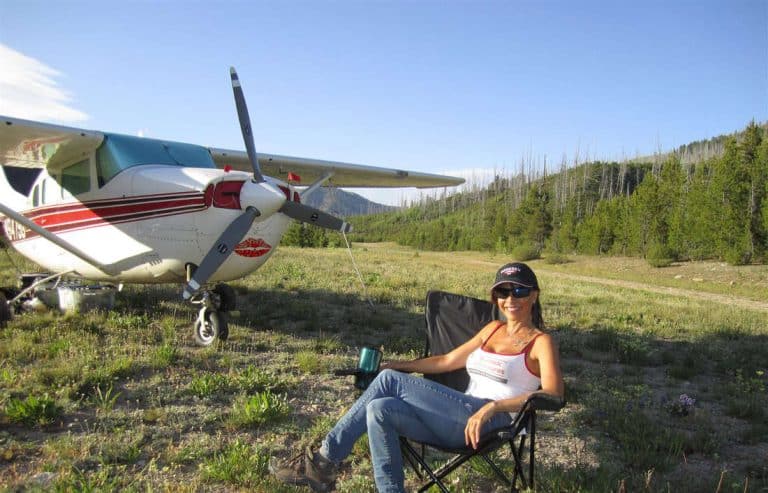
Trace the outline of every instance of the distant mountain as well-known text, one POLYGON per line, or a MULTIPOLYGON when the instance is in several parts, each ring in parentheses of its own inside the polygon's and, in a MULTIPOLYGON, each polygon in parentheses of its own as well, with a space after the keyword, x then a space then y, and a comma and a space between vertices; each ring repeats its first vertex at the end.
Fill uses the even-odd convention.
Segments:
POLYGON ((306 204, 317 208, 334 215, 342 217, 383 213, 398 210, 399 207, 385 205, 373 202, 355 193, 336 188, 323 188, 317 190, 307 198, 302 200, 306 204))

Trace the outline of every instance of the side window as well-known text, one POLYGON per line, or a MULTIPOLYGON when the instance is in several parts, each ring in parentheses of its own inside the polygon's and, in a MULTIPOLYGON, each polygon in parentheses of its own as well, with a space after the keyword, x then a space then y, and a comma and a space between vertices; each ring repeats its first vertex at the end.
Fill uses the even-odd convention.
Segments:
POLYGON ((50 204, 58 202, 60 199, 60 193, 59 187, 55 180, 47 178, 42 181, 42 194, 41 198, 43 204, 50 204))
POLYGON ((75 196, 90 190, 90 159, 86 159, 61 170, 61 185, 64 190, 75 196))
POLYGON ((36 207, 40 205, 40 192, 39 194, 40 189, 40 185, 35 185, 33 191, 32 199, 32 203, 33 207, 36 207))

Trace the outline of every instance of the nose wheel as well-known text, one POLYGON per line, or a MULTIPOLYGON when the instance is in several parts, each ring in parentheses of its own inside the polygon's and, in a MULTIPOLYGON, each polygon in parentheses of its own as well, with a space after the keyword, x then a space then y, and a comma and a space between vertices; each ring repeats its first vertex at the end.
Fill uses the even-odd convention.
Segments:
POLYGON ((198 346, 209 346, 217 340, 226 341, 229 334, 229 328, 227 325, 227 318, 225 313, 214 310, 210 310, 206 308, 201 308, 193 329, 195 340, 198 346))
POLYGON ((212 290, 204 290, 190 300, 194 304, 201 305, 198 315, 193 327, 193 334, 196 344, 203 346, 209 346, 217 340, 226 341, 228 336, 227 312, 235 309, 235 293, 232 288, 224 284, 219 284, 212 290))
POLYGON ((208 346, 212 344, 218 339, 223 341, 227 339, 228 333, 228 326, 225 313, 213 310, 202 308, 193 328, 194 332, 194 338, 196 343, 201 346, 208 346))

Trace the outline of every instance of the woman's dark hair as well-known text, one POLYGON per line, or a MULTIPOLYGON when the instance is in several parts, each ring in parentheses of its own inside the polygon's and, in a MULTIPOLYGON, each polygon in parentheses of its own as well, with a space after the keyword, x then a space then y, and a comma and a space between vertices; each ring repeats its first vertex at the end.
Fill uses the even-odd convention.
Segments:
POLYGON ((542 314, 542 310, 539 297, 538 296, 532 308, 532 321, 534 326, 538 329, 543 330, 545 329, 545 325, 542 314))

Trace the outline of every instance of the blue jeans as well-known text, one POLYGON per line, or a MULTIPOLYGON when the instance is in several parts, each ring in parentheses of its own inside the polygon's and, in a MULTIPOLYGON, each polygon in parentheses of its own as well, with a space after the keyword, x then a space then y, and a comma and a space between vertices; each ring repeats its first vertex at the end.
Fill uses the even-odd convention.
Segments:
MULTIPOLYGON (((380 493, 404 492, 403 462, 399 442, 399 435, 416 441, 449 447, 463 447, 465 443, 464 431, 468 418, 490 400, 475 398, 430 380, 387 369, 378 375, 368 388, 326 436, 320 450, 322 455, 337 464, 349 455, 356 440, 367 430, 376 486, 380 493)), ((510 424, 511 418, 508 413, 497 413, 484 425, 483 432, 510 424)))

